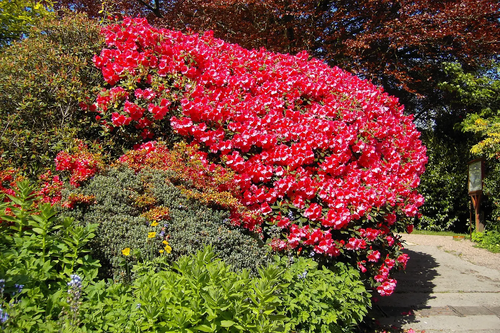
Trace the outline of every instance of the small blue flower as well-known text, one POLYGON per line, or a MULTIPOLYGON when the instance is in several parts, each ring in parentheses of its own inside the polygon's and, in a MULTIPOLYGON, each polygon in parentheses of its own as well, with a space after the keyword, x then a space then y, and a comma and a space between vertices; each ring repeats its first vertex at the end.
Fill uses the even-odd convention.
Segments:
POLYGON ((24 285, 16 284, 15 283, 15 288, 17 288, 17 290, 12 293, 13 296, 17 294, 20 294, 22 291, 24 287, 24 285))
POLYGON ((5 323, 8 319, 9 317, 7 313, 3 311, 3 310, 0 306, 0 323, 5 323))
POLYGON ((136 308, 136 309, 140 309, 141 307, 141 303, 137 303, 136 308))
POLYGON ((308 273, 306 269, 302 274, 298 274, 298 279, 305 279, 307 275, 307 274, 308 273))
POLYGON ((288 217, 290 220, 294 220, 294 215, 292 211, 289 211, 288 213, 288 217))
POLYGON ((81 289, 82 287, 82 278, 79 276, 75 274, 73 274, 70 276, 72 281, 68 282, 68 286, 72 287, 73 288, 81 289))

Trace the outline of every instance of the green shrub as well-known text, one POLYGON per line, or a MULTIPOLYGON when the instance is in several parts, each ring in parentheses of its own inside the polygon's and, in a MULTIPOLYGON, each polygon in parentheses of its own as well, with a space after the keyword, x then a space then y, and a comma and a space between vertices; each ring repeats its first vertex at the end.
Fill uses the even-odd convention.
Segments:
POLYGON ((472 235, 472 241, 475 242, 477 247, 484 248, 491 252, 496 253, 500 253, 500 232, 495 230, 488 230, 483 233, 479 232, 474 232, 472 235))
POLYGON ((164 246, 163 241, 167 241, 172 250, 169 256, 173 261, 183 255, 192 254, 202 249, 204 245, 211 244, 217 256, 236 269, 248 268, 256 273, 256 266, 265 264, 268 259, 267 250, 259 239, 249 232, 230 225, 227 219, 228 215, 226 211, 209 208, 191 199, 186 198, 168 179, 173 176, 170 172, 145 170, 137 173, 125 167, 110 168, 106 173, 96 176, 84 186, 66 193, 66 198, 92 198, 93 204, 76 203, 74 209, 64 211, 65 215, 73 217, 85 225, 99 223, 97 235, 92 242, 93 255, 100 260, 104 268, 102 276, 112 276, 117 279, 125 273, 123 262, 126 258, 128 267, 143 259, 151 259, 159 255, 164 246), (130 247, 132 255, 125 258, 121 251, 130 247), (155 237, 148 238, 151 232, 155 232, 155 237), (157 212, 169 212, 164 216, 157 212), (156 220, 149 216, 159 215, 156 220))
POLYGON ((487 196, 485 197, 490 199, 492 206, 491 220, 488 222, 486 227, 491 230, 495 230, 500 232, 500 160, 496 159, 490 159, 486 161, 487 171, 486 177, 484 180, 484 194, 487 196))
POLYGON ((92 58, 102 47, 103 40, 99 33, 100 28, 97 23, 86 18, 81 14, 68 13, 63 17, 49 17, 39 20, 29 33, 29 38, 5 47, 0 58, 0 118, 1 125, 0 154, 4 161, 0 166, 6 165, 20 168, 32 176, 36 176, 51 164, 59 151, 72 145, 72 138, 77 137, 93 140, 99 137, 97 127, 91 125, 89 117, 80 108, 79 103, 85 101, 88 96, 103 83, 102 76, 92 63, 92 58))
POLYGON ((67 303, 68 291, 67 283, 74 274, 91 279, 97 276, 98 263, 89 256, 85 247, 93 236, 97 226, 90 224, 84 227, 75 225, 71 219, 58 217, 55 210, 48 204, 34 205, 36 198, 32 195, 34 188, 26 182, 18 182, 15 196, 8 196, 12 201, 0 203, 0 311, 3 316, 0 326, 7 332, 55 332, 59 330, 56 324, 60 315, 71 305, 67 303))
POLYGON ((183 256, 170 266, 166 257, 159 257, 150 262, 137 264, 134 268, 136 278, 131 287, 117 282, 107 287, 103 280, 85 289, 86 297, 80 308, 82 327, 85 331, 104 332, 278 332, 284 329, 283 321, 286 317, 276 314, 280 301, 277 295, 281 287, 279 277, 283 272, 274 265, 259 270, 259 277, 251 277, 248 271, 234 272, 223 262, 215 258, 215 254, 211 247, 207 247, 189 256, 183 256))
POLYGON ((371 303, 369 295, 361 280, 359 272, 355 269, 339 262, 329 268, 319 268, 317 263, 313 259, 305 258, 295 258, 291 264, 288 258, 282 257, 279 264, 286 269, 282 279, 289 285, 282 292, 282 309, 285 315, 291 319, 287 326, 294 332, 352 332, 355 326, 361 323, 371 303))

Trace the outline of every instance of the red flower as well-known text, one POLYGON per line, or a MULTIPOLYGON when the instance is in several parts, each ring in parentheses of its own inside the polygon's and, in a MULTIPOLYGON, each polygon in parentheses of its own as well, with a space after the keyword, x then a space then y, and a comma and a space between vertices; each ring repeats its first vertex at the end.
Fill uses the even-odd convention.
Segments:
POLYGON ((368 261, 373 262, 377 262, 380 258, 380 252, 377 250, 373 251, 371 251, 367 256, 368 261))
POLYGON ((381 296, 389 296, 393 293, 396 286, 397 281, 393 279, 389 279, 385 281, 378 287, 377 286, 377 290, 381 296))
POLYGON ((315 203, 312 203, 304 212, 304 216, 309 219, 313 221, 314 221, 318 220, 321 216, 322 212, 322 209, 320 205, 315 203))

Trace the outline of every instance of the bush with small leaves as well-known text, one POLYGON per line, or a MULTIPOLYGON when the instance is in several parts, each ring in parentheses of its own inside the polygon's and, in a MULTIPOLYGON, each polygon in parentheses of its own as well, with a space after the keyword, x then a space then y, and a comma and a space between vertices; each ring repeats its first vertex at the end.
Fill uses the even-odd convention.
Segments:
POLYGON ((194 253, 205 245, 211 244, 217 256, 236 269, 247 268, 256 273, 257 267, 269 260, 267 249, 256 235, 230 224, 227 211, 208 207, 193 199, 188 198, 169 180, 177 177, 171 171, 143 170, 137 173, 123 165, 112 168, 100 175, 96 176, 85 185, 65 192, 62 200, 67 202, 71 198, 77 198, 63 214, 74 218, 84 224, 99 223, 97 234, 92 243, 93 255, 100 260, 103 267, 102 276, 112 276, 116 279, 128 277, 127 268, 135 263, 151 259, 161 255, 168 255, 173 261, 180 256, 194 253))
POLYGON ((103 39, 99 34, 99 25, 94 21, 88 19, 82 14, 66 12, 63 17, 49 16, 39 20, 30 30, 26 39, 4 47, 0 59, 0 120, 2 124, 0 139, 0 153, 4 159, 0 161, 0 166, 13 166, 21 169, 34 178, 46 169, 59 151, 72 145, 72 138, 79 137, 92 141, 99 138, 99 130, 80 109, 80 103, 85 101, 103 82, 102 74, 91 64, 92 56, 102 47, 103 39))

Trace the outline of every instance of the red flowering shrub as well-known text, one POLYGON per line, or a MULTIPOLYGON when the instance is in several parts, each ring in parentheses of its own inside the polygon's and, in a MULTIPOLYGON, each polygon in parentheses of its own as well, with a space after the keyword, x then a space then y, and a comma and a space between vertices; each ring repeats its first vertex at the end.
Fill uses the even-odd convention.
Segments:
POLYGON ((99 113, 97 118, 107 131, 114 131, 138 143, 144 140, 175 134, 198 147, 207 159, 235 173, 233 183, 237 186, 236 197, 251 213, 245 214, 233 209, 233 223, 262 233, 276 251, 292 251, 325 259, 349 261, 371 277, 373 284, 383 296, 391 294, 396 282, 388 276, 390 271, 403 266, 407 258, 401 255, 401 243, 392 231, 403 230, 424 202, 416 190, 427 159, 411 117, 403 115, 403 106, 380 88, 302 53, 295 56, 267 52, 263 49, 250 51, 214 38, 211 33, 187 35, 174 31, 152 28, 145 20, 127 18, 120 24, 110 25, 103 30, 108 47, 93 59, 111 88, 103 90, 89 108, 99 113))
POLYGON ((235 212, 243 210, 244 206, 237 200, 235 196, 238 192, 238 188, 233 181, 234 176, 234 172, 227 170, 221 166, 207 161, 207 154, 197 149, 197 146, 188 146, 183 142, 175 144, 173 149, 168 149, 164 143, 158 143, 151 141, 141 145, 134 150, 128 152, 119 158, 118 163, 126 164, 129 168, 133 169, 136 173, 144 169, 150 169, 166 171, 171 171, 169 181, 176 185, 186 197, 194 199, 208 206, 216 206, 220 208, 231 210, 235 212))
MULTIPOLYGON (((103 169, 104 165, 101 155, 97 153, 93 153, 89 151, 87 145, 80 141, 77 150, 73 153, 71 153, 64 151, 59 152, 55 159, 56 169, 58 171, 67 171, 70 175, 70 184, 75 187, 78 187, 83 181, 87 180, 96 174, 99 170, 103 169)), ((55 181, 58 182, 59 178, 55 181)))
POLYGON ((52 172, 49 170, 38 178, 41 182, 41 188, 38 194, 41 198, 41 201, 45 203, 49 203, 53 205, 60 202, 62 198, 61 194, 62 188, 63 190, 64 185, 59 176, 57 175, 53 176, 52 172))
MULTIPOLYGON (((19 170, 12 168, 8 168, 6 169, 0 169, 0 194, 11 195, 15 195, 15 190, 17 187, 16 182, 20 181, 24 178, 19 175, 19 170)), ((6 196, 2 199, 6 202, 11 200, 6 196)))

